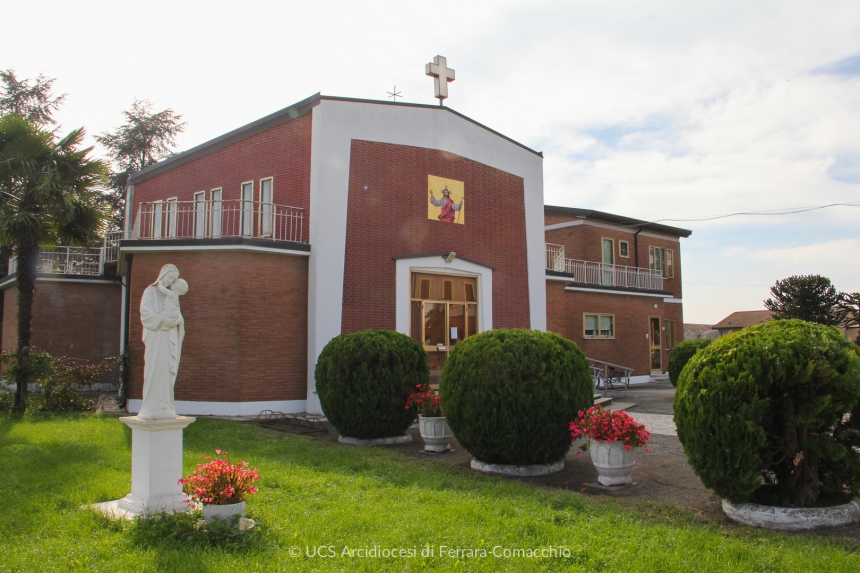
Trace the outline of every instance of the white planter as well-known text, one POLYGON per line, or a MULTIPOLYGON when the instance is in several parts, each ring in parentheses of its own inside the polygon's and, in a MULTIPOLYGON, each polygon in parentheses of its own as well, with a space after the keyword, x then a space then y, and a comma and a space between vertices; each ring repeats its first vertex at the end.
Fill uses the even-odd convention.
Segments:
POLYGON ((215 520, 220 520, 224 521, 228 520, 234 515, 244 516, 246 502, 243 501, 239 503, 226 505, 208 504, 203 504, 203 512, 205 523, 207 524, 211 523, 215 520))
POLYGON ((603 485, 608 486, 627 485, 632 483, 632 469, 635 464, 636 448, 631 448, 625 452, 623 441, 607 442, 600 442, 592 441, 589 449, 592 461, 599 474, 598 482, 603 485))
POLYGON ((736 521, 747 525, 777 530, 805 530, 823 527, 829 527, 846 525, 860 521, 860 502, 853 500, 847 504, 829 507, 809 508, 788 508, 746 503, 735 504, 726 499, 722 499, 722 507, 727 516, 736 521))
POLYGON ((419 416, 419 428, 420 434, 425 443, 425 450, 432 452, 442 452, 450 450, 450 441, 453 436, 445 417, 429 417, 419 416))

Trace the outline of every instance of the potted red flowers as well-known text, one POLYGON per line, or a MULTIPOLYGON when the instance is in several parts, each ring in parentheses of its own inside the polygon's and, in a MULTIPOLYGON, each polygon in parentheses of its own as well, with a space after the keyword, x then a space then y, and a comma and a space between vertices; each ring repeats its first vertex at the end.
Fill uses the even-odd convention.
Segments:
POLYGON ((580 411, 576 420, 569 424, 573 441, 584 435, 588 441, 580 448, 584 451, 590 451, 592 461, 599 474, 598 480, 600 484, 609 486, 631 484, 632 480, 632 469, 635 464, 635 451, 650 439, 650 433, 643 425, 636 422, 630 415, 623 411, 604 410, 599 406, 594 406, 586 410, 580 411), (594 446, 590 445, 592 440, 598 443, 594 446))
POLYGON ((193 501, 202 505, 205 523, 210 524, 214 519, 227 520, 234 515, 244 516, 245 499, 259 490, 252 484, 259 479, 258 468, 250 469, 247 462, 242 461, 234 465, 229 461, 228 452, 216 449, 215 454, 224 457, 212 459, 208 456, 200 456, 208 462, 199 464, 193 474, 179 480, 184 492, 191 497, 193 501))
POLYGON ((419 414, 419 431, 425 443, 425 451, 438 453, 450 450, 450 441, 453 435, 442 412, 440 396, 426 384, 418 384, 417 388, 418 392, 411 394, 406 403, 406 409, 417 407, 419 414))

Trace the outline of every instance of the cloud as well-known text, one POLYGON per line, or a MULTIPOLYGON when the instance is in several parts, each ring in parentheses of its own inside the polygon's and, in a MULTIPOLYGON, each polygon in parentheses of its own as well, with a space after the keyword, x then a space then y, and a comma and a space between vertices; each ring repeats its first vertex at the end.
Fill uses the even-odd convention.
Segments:
POLYGON ((843 183, 856 184, 860 184, 860 154, 855 155, 845 155, 837 157, 835 161, 830 166, 827 171, 828 175, 832 178, 843 183))

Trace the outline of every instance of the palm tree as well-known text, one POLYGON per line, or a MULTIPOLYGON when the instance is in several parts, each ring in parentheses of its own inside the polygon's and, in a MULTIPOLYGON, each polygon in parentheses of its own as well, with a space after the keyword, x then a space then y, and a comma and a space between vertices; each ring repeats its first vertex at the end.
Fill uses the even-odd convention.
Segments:
POLYGON ((18 330, 15 409, 22 410, 26 407, 29 354, 33 299, 40 246, 49 247, 64 244, 87 246, 97 240, 103 231, 106 216, 98 204, 100 192, 92 188, 104 181, 107 170, 104 162, 86 157, 93 148, 79 149, 85 131, 79 128, 57 142, 52 133, 40 129, 17 114, 9 114, 0 118, 0 245, 9 245, 17 258, 18 330))

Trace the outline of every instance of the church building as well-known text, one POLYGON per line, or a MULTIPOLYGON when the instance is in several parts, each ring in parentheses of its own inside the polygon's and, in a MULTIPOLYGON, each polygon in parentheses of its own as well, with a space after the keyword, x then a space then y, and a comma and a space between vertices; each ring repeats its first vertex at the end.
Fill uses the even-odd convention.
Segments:
POLYGON ((179 413, 253 415, 265 409, 287 412, 320 412, 313 375, 318 354, 334 336, 367 328, 392 329, 412 336, 426 348, 435 380, 453 346, 473 334, 495 328, 546 328, 545 258, 542 155, 446 107, 315 96, 136 173, 129 178, 127 224, 130 238, 120 241, 118 273, 125 278, 123 328, 131 353, 131 412, 140 407, 143 349, 136 307, 144 289, 155 280, 163 264, 175 263, 190 289, 180 302, 187 329, 175 393, 179 413))

